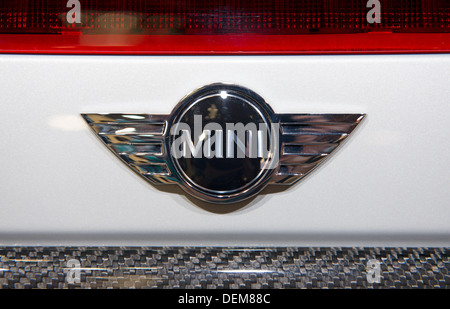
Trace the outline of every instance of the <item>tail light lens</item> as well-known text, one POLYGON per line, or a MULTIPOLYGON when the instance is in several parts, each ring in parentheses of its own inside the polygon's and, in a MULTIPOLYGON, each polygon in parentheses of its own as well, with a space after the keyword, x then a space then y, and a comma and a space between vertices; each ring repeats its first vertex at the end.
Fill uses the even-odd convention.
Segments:
POLYGON ((211 0, 207 1, 193 0, 54 0, 3 0, 0 4, 0 53, 100 54, 290 54, 365 53, 427 53, 450 52, 450 0, 255 0, 211 0))

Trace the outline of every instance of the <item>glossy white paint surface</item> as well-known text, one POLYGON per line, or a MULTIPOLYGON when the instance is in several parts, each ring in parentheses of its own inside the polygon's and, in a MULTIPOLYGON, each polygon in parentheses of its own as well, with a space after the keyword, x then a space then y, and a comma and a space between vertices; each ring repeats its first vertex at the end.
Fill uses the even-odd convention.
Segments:
POLYGON ((450 55, 333 56, 133 57, 1 55, 0 60, 0 122, 1 126, 0 155, 0 245, 210 245, 269 246, 289 245, 306 246, 450 246, 450 120, 450 55), (367 117, 340 149, 302 182, 283 191, 272 188, 249 203, 236 206, 213 206, 195 202, 171 187, 155 187, 145 182, 122 163, 99 142, 78 115, 83 112, 126 112, 169 113, 178 101, 190 91, 213 82, 231 82, 250 88, 265 98, 277 113, 366 113, 367 117))

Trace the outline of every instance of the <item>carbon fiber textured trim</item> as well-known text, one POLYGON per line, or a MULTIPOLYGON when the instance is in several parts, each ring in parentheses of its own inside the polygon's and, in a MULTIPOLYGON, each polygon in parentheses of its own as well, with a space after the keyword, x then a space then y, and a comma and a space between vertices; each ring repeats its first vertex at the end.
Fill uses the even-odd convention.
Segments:
POLYGON ((37 288, 42 289, 65 288, 209 288, 247 289, 325 288, 450 288, 449 248, 259 248, 137 247, 3 247, 0 250, 0 288, 37 288), (368 278, 374 274, 368 264, 370 260, 379 262, 379 282, 374 282, 368 278))

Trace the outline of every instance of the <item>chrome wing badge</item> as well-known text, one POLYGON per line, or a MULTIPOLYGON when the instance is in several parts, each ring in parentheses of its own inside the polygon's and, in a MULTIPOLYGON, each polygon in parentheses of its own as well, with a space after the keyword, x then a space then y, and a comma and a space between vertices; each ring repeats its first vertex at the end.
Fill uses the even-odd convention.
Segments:
POLYGON ((109 149, 134 171, 153 184, 177 184, 192 196, 211 203, 234 203, 251 197, 257 194, 268 185, 291 185, 303 178, 317 166, 344 141, 366 115, 362 114, 276 114, 262 98, 251 90, 236 85, 220 84, 212 84, 199 89, 183 98, 170 115, 142 114, 81 114, 87 123, 105 145, 109 149))

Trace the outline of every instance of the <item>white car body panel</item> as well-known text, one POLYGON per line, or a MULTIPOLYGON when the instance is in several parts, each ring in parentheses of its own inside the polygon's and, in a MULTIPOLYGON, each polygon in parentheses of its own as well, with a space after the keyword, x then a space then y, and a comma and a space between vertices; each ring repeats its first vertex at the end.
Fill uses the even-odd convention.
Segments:
POLYGON ((450 138, 450 55, 262 56, 80 56, 0 55, 1 113, 2 136, 0 150, 0 245, 126 245, 173 246, 450 246, 450 138), (169 113, 182 97, 197 88, 216 82, 234 83, 251 89, 263 97, 277 113, 366 113, 367 117, 330 158, 299 183, 283 190, 273 186, 248 203, 229 206, 199 203, 170 186, 157 187, 147 183, 113 155, 94 135, 82 119, 79 113, 169 113))

